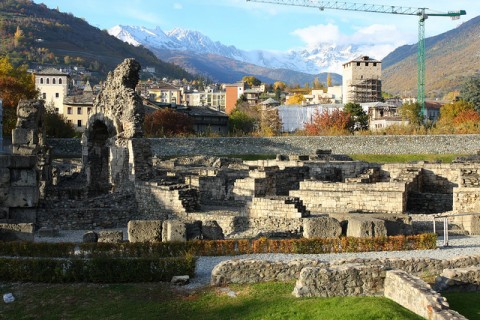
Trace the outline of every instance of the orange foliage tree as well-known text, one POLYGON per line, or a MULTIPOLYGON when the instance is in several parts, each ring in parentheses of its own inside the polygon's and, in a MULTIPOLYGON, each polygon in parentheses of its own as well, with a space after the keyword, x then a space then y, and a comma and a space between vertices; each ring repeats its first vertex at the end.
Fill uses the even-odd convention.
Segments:
POLYGON ((193 122, 189 116, 183 113, 172 110, 172 109, 167 108, 158 110, 150 114, 146 115, 145 119, 144 128, 146 136, 151 137, 157 137, 170 136, 185 135, 194 134, 193 126, 193 122))
POLYGON ((354 123, 350 114, 345 112, 338 109, 335 109, 329 113, 327 109, 321 112, 317 110, 314 115, 311 122, 305 124, 304 129, 306 134, 311 135, 346 135, 352 132, 354 123))

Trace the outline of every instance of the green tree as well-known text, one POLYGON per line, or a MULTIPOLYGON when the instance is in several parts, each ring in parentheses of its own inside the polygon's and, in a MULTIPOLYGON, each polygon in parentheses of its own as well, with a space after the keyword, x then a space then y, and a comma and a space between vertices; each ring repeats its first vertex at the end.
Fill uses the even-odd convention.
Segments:
POLYGON ((261 81, 255 77, 253 76, 244 76, 242 79, 243 82, 247 83, 250 87, 255 86, 259 86, 261 83, 261 81))
POLYGON ((463 83, 462 87, 461 88, 461 97, 466 101, 473 103, 474 106, 477 111, 480 111, 480 76, 475 76, 477 77, 472 77, 463 83))
POLYGON ((423 122, 423 117, 421 107, 419 103, 408 103, 404 104, 399 108, 399 112, 402 117, 402 119, 407 121, 412 125, 416 126, 420 126, 423 122))
POLYGON ((246 112, 236 109, 230 114, 229 119, 229 129, 230 133, 237 135, 239 134, 243 135, 251 133, 255 130, 257 120, 246 112))
POLYGON ((47 109, 45 116, 45 123, 46 133, 47 137, 60 138, 72 138, 76 136, 76 132, 72 124, 67 122, 65 117, 59 114, 54 111, 47 109))
POLYGON ((351 131, 366 130, 368 129, 368 119, 369 121, 368 115, 363 109, 361 105, 356 103, 350 103, 352 102, 345 104, 343 112, 350 114, 352 118, 352 126, 350 129, 351 131))

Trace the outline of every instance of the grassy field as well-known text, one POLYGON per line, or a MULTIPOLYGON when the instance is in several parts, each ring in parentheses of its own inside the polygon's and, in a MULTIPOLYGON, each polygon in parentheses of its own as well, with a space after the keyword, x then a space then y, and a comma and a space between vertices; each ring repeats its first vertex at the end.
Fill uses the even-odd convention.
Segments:
POLYGON ((370 297, 307 298, 303 299, 294 298, 292 294, 294 283, 266 283, 251 285, 233 285, 228 288, 209 288, 196 292, 187 292, 164 283, 148 284, 115 284, 111 285, 83 284, 0 284, 0 293, 11 292, 16 296, 16 301, 10 304, 3 304, 0 308, 0 319, 159 319, 172 320, 194 319, 198 320, 235 319, 333 319, 337 320, 342 319, 384 319, 388 320, 401 319, 421 319, 421 318, 386 298, 370 297), (226 293, 231 289, 236 293, 236 297, 231 297, 226 293))
POLYGON ((480 292, 466 293, 461 292, 457 293, 446 293, 442 296, 446 297, 449 304, 452 309, 457 311, 467 318, 471 320, 480 320, 480 292))

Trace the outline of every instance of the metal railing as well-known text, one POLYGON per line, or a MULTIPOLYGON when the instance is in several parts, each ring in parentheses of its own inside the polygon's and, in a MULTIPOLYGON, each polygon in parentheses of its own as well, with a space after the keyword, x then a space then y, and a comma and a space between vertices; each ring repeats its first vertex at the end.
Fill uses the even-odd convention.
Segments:
POLYGON ((439 219, 443 219, 444 237, 443 242, 443 246, 446 247, 450 244, 448 244, 449 239, 448 226, 448 218, 450 217, 469 216, 473 216, 480 215, 480 213, 467 213, 463 214, 458 214, 444 215, 440 214, 436 215, 433 215, 433 233, 436 233, 436 220, 439 219))

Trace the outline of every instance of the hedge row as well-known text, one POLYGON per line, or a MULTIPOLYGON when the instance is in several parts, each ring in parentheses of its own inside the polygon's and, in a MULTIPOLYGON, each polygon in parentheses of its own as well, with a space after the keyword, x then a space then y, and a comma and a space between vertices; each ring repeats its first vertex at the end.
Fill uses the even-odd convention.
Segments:
POLYGON ((155 259, 147 258, 122 259, 104 258, 83 259, 71 258, 73 259, 31 258, 0 258, 0 281, 15 281, 38 282, 56 283, 79 282, 109 283, 130 282, 147 282, 170 281, 173 276, 178 275, 188 275, 193 278, 195 271, 195 263, 196 259, 190 255, 183 257, 155 259))
POLYGON ((83 244, 78 245, 74 244, 22 243, 0 243, 0 256, 60 257, 106 257, 125 258, 129 257, 142 258, 146 257, 153 258, 183 256, 186 252, 199 256, 212 256, 235 255, 258 253, 283 253, 306 254, 381 251, 414 250, 431 249, 436 248, 437 234, 423 234, 410 236, 397 236, 370 238, 355 238, 351 237, 333 238, 274 240, 263 238, 252 240, 227 240, 207 241, 203 240, 180 243, 125 243, 113 244, 105 243, 83 244))

